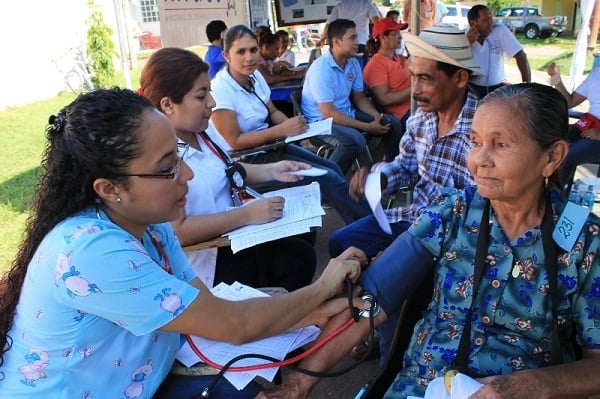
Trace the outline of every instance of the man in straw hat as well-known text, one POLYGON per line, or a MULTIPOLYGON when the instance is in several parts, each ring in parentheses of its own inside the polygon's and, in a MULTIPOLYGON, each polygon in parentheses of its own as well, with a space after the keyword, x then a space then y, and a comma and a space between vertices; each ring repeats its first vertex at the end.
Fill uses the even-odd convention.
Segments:
MULTIPOLYGON (((435 26, 422 31, 419 37, 406 32, 403 36, 412 58, 410 68, 413 78, 412 95, 419 105, 419 109, 406 121, 406 132, 400 140, 400 154, 392 161, 361 168, 353 177, 350 184, 351 196, 357 199, 363 197, 368 174, 381 174, 384 197, 392 198, 404 186, 412 186, 412 202, 406 206, 397 207, 385 210, 392 233, 383 230, 374 215, 367 216, 334 232, 329 239, 330 255, 337 256, 350 246, 355 246, 364 251, 370 259, 386 248, 415 221, 421 210, 437 197, 443 187, 463 188, 474 183, 467 168, 466 157, 470 144, 468 135, 472 119, 478 103, 475 95, 468 92, 469 77, 481 71, 473 59, 469 45, 463 32, 451 26, 435 26)), ((389 320, 377 330, 384 361, 395 326, 395 320, 389 320)), ((353 357, 360 357, 370 343, 367 338, 352 350, 353 357)))
MULTIPOLYGON (((424 277, 418 273, 408 276, 396 274, 394 266, 402 262, 404 254, 396 252, 394 243, 403 240, 403 233, 426 206, 441 193, 443 187, 463 188, 473 184, 473 178, 467 168, 467 154, 470 148, 469 135, 473 116, 478 105, 477 97, 468 90, 470 76, 482 72, 473 57, 464 32, 449 25, 439 25, 424 29, 418 37, 407 32, 403 36, 411 58, 410 68, 413 79, 413 96, 420 108, 407 120, 407 130, 400 141, 400 154, 393 161, 376 164, 371 168, 363 168, 354 175, 351 182, 351 194, 357 197, 364 195, 365 182, 369 173, 380 173, 383 195, 392 196, 403 186, 414 184, 412 203, 408 206, 387 210, 387 217, 391 224, 392 235, 385 233, 373 217, 364 218, 334 233, 330 240, 330 251, 335 254, 339 248, 353 245, 363 250, 370 259, 382 251, 361 277, 362 284, 370 291, 375 286, 394 287, 393 291, 381 293, 377 301, 390 306, 383 306, 374 320, 376 326, 381 324, 380 332, 382 353, 386 353, 396 324, 397 314, 404 299, 408 297, 424 277)), ((370 332, 369 319, 360 320, 302 362, 300 366, 315 371, 324 371, 332 367, 370 332)), ((265 392, 263 397, 277 398, 284 391, 287 398, 304 398, 318 381, 317 378, 294 372, 285 384, 265 392)), ((348 312, 343 312, 324 326, 322 335, 328 334, 348 319, 348 312)))

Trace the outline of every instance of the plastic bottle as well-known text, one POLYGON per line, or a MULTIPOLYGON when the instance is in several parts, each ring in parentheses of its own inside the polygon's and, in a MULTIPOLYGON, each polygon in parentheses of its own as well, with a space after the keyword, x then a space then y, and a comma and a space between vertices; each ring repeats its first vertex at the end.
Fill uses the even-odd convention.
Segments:
POLYGON ((573 203, 579 205, 581 201, 579 190, 579 186, 576 184, 574 185, 573 185, 569 194, 569 196, 568 200, 573 203))
POLYGON ((582 198, 582 205, 591 209, 593 209, 595 202, 595 193, 594 186, 589 184, 587 190, 584 194, 582 198))

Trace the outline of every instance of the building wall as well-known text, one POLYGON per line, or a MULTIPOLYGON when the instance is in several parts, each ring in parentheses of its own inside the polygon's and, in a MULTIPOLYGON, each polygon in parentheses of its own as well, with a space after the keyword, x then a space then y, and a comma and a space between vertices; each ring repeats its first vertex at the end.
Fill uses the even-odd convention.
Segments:
MULTIPOLYGON (((3 2, 0 17, 0 36, 2 40, 2 61, 0 65, 0 110, 10 106, 15 106, 51 97, 59 93, 64 88, 63 77, 53 60, 57 60, 71 48, 81 45, 85 46, 87 31, 86 19, 90 13, 85 0, 62 0, 58 1, 38 0, 3 2)), ((94 0, 102 7, 106 23, 116 32, 115 14, 112 0, 94 0)))

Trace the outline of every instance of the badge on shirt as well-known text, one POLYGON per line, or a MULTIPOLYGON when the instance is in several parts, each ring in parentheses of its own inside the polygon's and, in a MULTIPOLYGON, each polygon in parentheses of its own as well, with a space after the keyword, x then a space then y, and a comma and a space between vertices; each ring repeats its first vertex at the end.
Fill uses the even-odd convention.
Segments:
POLYGON ((584 225, 591 210, 589 208, 581 206, 569 201, 563 211, 556 225, 552 235, 557 244, 566 251, 571 251, 584 225))

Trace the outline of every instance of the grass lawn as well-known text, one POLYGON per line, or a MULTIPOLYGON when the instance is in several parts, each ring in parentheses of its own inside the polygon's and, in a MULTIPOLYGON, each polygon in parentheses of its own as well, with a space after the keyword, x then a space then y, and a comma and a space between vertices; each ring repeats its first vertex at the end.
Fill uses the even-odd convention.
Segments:
MULTIPOLYGON (((37 182, 40 170, 39 166, 42 152, 46 143, 45 130, 49 115, 53 114, 74 99, 73 94, 62 94, 53 98, 19 107, 10 108, 0 112, 0 146, 3 150, 3 154, 0 158, 0 237, 0 275, 8 268, 16 252, 28 214, 28 204, 37 182)), ((575 42, 575 38, 563 37, 534 40, 528 40, 519 34, 519 39, 525 46, 532 69, 544 71, 551 62, 558 62, 565 77, 568 73, 575 42)), ((140 69, 132 71, 131 77, 135 89, 138 85, 140 69)), ((587 57, 586 74, 591 69, 592 57, 587 57)), ((123 77, 117 77, 114 84, 123 86, 123 77)), ((203 55, 205 48, 193 48, 198 54, 203 55)), ((144 53, 140 59, 148 58, 149 54, 144 53)))

